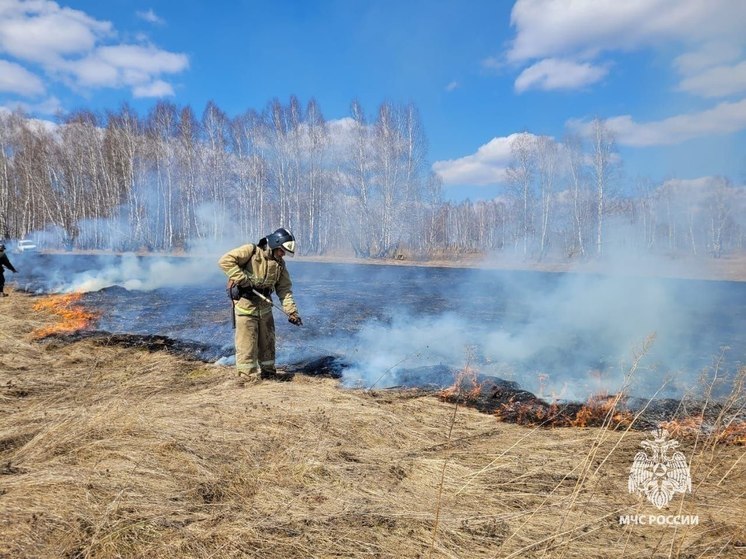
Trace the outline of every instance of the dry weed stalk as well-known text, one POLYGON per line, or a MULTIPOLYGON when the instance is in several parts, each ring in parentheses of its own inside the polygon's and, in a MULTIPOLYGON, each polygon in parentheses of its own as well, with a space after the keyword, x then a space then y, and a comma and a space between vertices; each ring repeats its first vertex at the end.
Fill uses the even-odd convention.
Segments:
POLYGON ((558 548, 562 551, 560 556, 564 556, 567 550, 567 545, 573 540, 556 541, 561 537, 574 533, 579 529, 575 524, 565 531, 564 526, 569 520, 570 513, 575 510, 576 504, 583 492, 589 490, 586 505, 590 501, 595 490, 595 484, 589 488, 589 480, 596 479, 600 469, 612 455, 634 423, 634 418, 627 424, 626 429, 594 470, 593 465, 602 446, 609 438, 611 432, 616 430, 613 420, 618 407, 626 395, 639 367, 640 362, 648 352, 655 339, 655 334, 651 334, 643 342, 641 349, 635 353, 632 363, 625 374, 622 386, 609 404, 605 406, 606 412, 601 426, 592 442, 591 449, 579 463, 581 472, 576 482, 558 526, 553 535, 531 547, 535 548, 544 543, 543 557, 552 549, 553 554, 558 548))
POLYGON ((428 551, 428 558, 432 557, 437 539, 443 496, 443 490, 447 465, 450 457, 449 453, 453 430, 460 402, 478 396, 481 389, 477 379, 477 371, 470 366, 476 348, 467 347, 466 363, 463 368, 457 372, 452 386, 444 390, 440 395, 441 399, 450 399, 454 400, 453 412, 450 418, 446 440, 446 456, 443 461, 438 485, 435 516, 430 547, 428 551))

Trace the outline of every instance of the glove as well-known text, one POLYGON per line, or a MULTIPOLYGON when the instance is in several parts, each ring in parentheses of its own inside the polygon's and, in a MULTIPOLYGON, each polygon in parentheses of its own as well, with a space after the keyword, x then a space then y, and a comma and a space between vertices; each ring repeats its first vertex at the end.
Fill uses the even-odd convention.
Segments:
POLYGON ((228 280, 227 285, 227 290, 232 301, 238 301, 241 297, 239 288, 237 284, 232 280, 228 280))
POLYGON ((302 322, 301 318, 298 313, 293 313, 289 315, 288 320, 291 323, 297 326, 301 326, 302 322))

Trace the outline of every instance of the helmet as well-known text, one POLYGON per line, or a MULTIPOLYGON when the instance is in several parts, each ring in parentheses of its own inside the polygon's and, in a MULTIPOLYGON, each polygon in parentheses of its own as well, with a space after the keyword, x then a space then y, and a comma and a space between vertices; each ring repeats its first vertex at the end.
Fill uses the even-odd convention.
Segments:
POLYGON ((4 251, 6 248, 6 247, 4 243, 0 243, 0 251, 4 251))
POLYGON ((271 234, 266 237, 270 249, 281 248, 289 254, 293 255, 295 251, 295 240, 292 234, 283 228, 279 228, 271 234))

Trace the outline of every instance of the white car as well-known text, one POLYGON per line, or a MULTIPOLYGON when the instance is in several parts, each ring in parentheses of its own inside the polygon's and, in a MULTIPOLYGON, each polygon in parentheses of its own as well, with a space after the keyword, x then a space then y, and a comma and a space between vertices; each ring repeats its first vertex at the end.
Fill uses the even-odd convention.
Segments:
POLYGON ((29 240, 19 240, 14 251, 18 253, 35 252, 38 250, 37 245, 33 241, 29 240))

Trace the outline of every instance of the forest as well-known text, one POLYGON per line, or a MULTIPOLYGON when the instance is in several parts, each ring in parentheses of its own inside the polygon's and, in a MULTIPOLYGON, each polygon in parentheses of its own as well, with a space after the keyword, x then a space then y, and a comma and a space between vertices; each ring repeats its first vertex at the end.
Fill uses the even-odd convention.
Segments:
POLYGON ((590 134, 556 139, 525 132, 514 135, 503 194, 491 200, 453 202, 445 199, 442 183, 428 160, 427 140, 417 107, 383 102, 370 118, 357 100, 352 100, 348 117, 327 121, 315 99, 304 104, 292 96, 286 104, 274 99, 261 112, 253 109, 232 118, 210 101, 199 118, 191 107, 160 101, 143 117, 127 104, 103 114, 82 110, 59 117, 56 123, 34 120, 20 112, 0 113, 0 237, 10 240, 32 236, 46 248, 166 251, 184 251, 225 238, 255 241, 280 225, 289 228, 297 237, 302 255, 349 254, 364 258, 429 258, 476 253, 508 254, 537 262, 545 258, 594 258, 622 245, 626 251, 718 257, 743 252, 746 227, 746 189, 720 176, 687 181, 672 179, 657 184, 648 179, 627 177, 613 134, 599 117, 592 122, 590 134))

